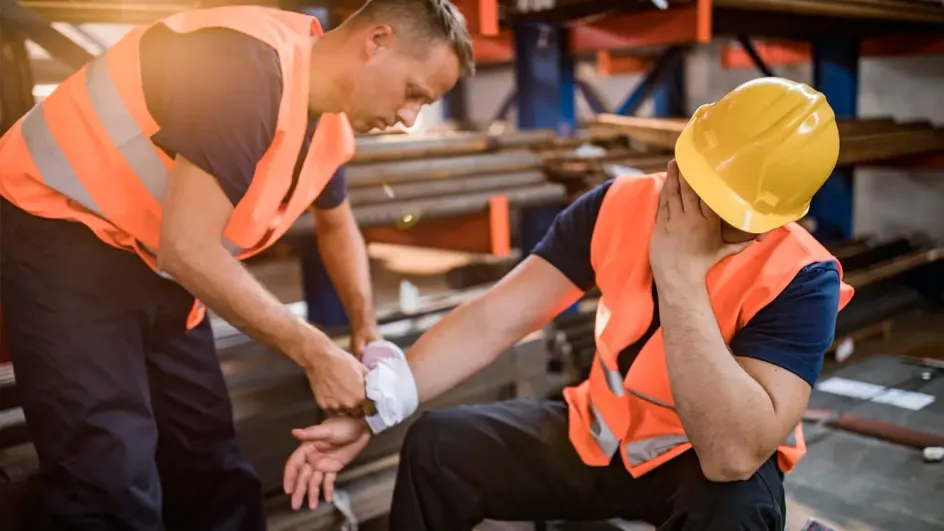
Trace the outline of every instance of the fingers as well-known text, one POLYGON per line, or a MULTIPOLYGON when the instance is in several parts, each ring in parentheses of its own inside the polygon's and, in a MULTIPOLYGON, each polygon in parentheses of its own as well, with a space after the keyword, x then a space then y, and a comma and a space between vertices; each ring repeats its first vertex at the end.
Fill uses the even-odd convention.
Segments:
POLYGON ((667 169, 667 176, 664 182, 660 197, 659 213, 665 219, 670 218, 673 214, 675 209, 681 209, 682 205, 679 199, 680 192, 678 178, 678 169, 674 160, 669 162, 667 169))
POLYGON ((333 501, 333 497, 337 473, 326 473, 323 484, 324 490, 324 497, 329 503, 333 501))
POLYGON ((309 509, 313 510, 317 507, 319 498, 320 488, 324 475, 321 471, 315 471, 310 478, 308 486, 308 495, 309 493, 308 503, 309 509))
POLYGON ((331 424, 320 424, 301 429, 293 429, 291 433, 296 438, 301 441, 317 441, 330 440, 334 435, 334 430, 331 424))
POLYGON ((286 462, 283 475, 283 489, 286 494, 292 494, 301 468, 307 461, 306 450, 305 445, 300 445, 290 456, 286 462))
POLYGON ((295 486, 292 492, 291 503, 293 510, 296 510, 300 508, 304 499, 313 471, 312 467, 306 462, 301 468, 295 483, 295 486))
POLYGON ((691 187, 679 171, 677 180, 679 184, 681 202, 683 206, 683 210, 687 212, 699 212, 701 209, 701 201, 699 197, 691 187))

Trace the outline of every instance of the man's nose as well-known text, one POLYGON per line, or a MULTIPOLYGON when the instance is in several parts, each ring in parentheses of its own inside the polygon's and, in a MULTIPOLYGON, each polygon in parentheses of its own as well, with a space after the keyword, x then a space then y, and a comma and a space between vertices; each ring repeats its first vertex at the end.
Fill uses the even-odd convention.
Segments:
POLYGON ((407 128, 413 127, 416 121, 418 115, 419 109, 410 106, 408 107, 401 108, 398 114, 399 121, 407 128))

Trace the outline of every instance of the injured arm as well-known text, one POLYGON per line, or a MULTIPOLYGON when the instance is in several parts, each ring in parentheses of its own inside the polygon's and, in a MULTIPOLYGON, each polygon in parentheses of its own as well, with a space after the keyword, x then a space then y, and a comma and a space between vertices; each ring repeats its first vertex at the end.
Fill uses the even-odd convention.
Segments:
MULTIPOLYGON (((439 321, 416 341, 408 350, 405 363, 393 364, 403 379, 412 375, 416 397, 403 400, 416 407, 417 402, 426 402, 450 389, 494 361, 500 354, 529 333, 544 325, 552 318, 579 298, 584 293, 553 266, 539 256, 531 256, 484 294, 462 304, 439 321)), ((368 397, 371 393, 371 373, 368 377, 368 397)), ((365 364, 370 368, 372 363, 365 352, 365 364)), ((403 411, 401 416, 408 416, 413 411, 403 411)))

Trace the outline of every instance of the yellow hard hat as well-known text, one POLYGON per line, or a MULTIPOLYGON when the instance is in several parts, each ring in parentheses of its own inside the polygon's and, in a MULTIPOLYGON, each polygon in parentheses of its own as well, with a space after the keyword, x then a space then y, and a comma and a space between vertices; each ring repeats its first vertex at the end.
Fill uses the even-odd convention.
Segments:
POLYGON ((834 113, 823 94, 802 83, 774 77, 766 77, 747 82, 727 94, 715 103, 699 107, 675 143, 675 156, 681 174, 706 205, 732 226, 749 233, 763 233, 801 218, 808 212, 811 199, 836 167, 839 151, 839 135, 834 113))

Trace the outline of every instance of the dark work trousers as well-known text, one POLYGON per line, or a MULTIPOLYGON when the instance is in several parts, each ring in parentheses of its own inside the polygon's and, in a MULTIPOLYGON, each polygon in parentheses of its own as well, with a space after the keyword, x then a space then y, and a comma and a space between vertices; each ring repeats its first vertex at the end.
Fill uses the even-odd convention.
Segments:
POLYGON ((19 392, 29 432, 40 459, 41 502, 46 520, 36 526, 41 529, 228 530, 264 530, 260 481, 235 441, 231 404, 216 354, 209 319, 188 333, 184 325, 194 298, 176 284, 153 273, 136 255, 106 245, 82 224, 34 217, 3 200, 0 204, 0 296, 19 392))
POLYGON ((785 502, 781 476, 773 457, 749 480, 726 483, 711 482, 704 477, 695 452, 689 451, 635 480, 626 470, 619 455, 606 467, 585 466, 568 440, 568 411, 565 402, 519 399, 486 405, 466 406, 424 414, 409 430, 403 446, 390 517, 390 531, 468 531, 484 519, 504 521, 592 521, 616 518, 646 521, 665 531, 783 530, 785 523, 785 502))

